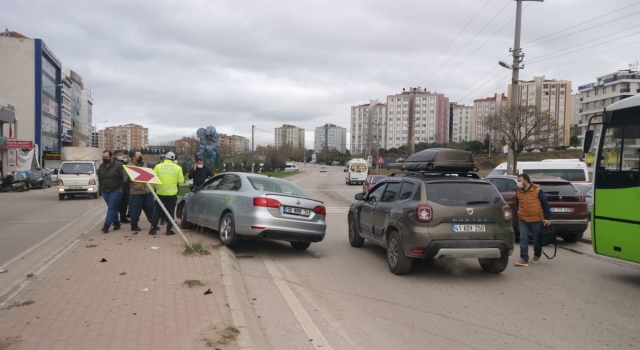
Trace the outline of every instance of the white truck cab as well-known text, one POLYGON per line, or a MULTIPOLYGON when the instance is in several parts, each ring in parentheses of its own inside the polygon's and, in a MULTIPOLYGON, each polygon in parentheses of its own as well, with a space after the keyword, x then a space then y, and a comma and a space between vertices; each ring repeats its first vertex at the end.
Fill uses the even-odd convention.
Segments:
POLYGON ((97 170, 95 163, 90 161, 66 161, 61 164, 58 172, 57 181, 59 199, 62 200, 66 197, 74 197, 77 195, 90 195, 98 199, 98 181, 97 170))

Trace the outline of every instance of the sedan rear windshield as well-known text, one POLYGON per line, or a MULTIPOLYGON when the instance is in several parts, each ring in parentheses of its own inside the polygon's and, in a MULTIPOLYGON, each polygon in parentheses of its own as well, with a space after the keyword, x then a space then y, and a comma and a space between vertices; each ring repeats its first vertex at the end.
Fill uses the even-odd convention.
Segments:
POLYGON ((538 184, 546 196, 548 201, 579 201, 580 192, 572 185, 568 183, 558 183, 552 182, 546 183, 538 184))
POLYGON ((278 193, 285 194, 289 194, 301 197, 310 198, 308 194, 303 191, 296 185, 290 182, 266 177, 249 176, 248 179, 250 183, 255 190, 260 191, 278 193))
POLYGON ((429 201, 448 206, 472 206, 493 205, 502 201, 501 195, 491 183, 471 182, 444 182, 440 183, 429 183, 426 185, 427 199, 429 201))
POLYGON ((60 169, 59 174, 94 174, 94 168, 93 164, 89 163, 63 163, 60 169))

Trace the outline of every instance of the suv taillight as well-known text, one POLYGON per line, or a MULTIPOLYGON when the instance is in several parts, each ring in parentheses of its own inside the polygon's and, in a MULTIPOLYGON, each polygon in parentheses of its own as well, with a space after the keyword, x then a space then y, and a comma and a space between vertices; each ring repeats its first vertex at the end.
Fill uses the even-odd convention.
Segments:
POLYGON ((513 217, 513 213, 510 207, 511 206, 506 205, 502 207, 502 216, 504 221, 507 222, 511 222, 513 217))
POLYGON ((256 206, 262 207, 273 208, 277 209, 281 206, 280 202, 274 199, 262 197, 255 197, 257 198, 253 198, 253 205, 256 206))
POLYGON ((586 196, 584 195, 579 195, 578 198, 578 200, 582 202, 586 201, 586 196))
POLYGON ((326 217, 326 208, 323 206, 316 206, 313 210, 313 212, 320 215, 325 215, 326 217))
POLYGON ((418 205, 415 210, 415 217, 417 222, 424 223, 430 223, 433 217, 433 210, 431 206, 427 205, 418 205))

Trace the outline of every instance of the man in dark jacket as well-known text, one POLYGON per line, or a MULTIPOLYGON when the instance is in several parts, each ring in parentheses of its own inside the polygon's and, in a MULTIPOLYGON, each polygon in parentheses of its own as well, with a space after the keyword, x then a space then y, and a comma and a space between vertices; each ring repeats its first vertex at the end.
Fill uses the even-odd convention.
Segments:
POLYGON ((99 188, 107 205, 107 213, 102 231, 103 233, 107 233, 111 225, 114 224, 114 230, 119 230, 121 225, 118 215, 118 206, 123 193, 123 183, 124 169, 122 163, 115 160, 112 151, 103 151, 103 164, 101 164, 98 171, 99 188))
MULTIPOLYGON (((120 201, 118 208, 119 213, 120 217, 120 222, 125 223, 129 223, 131 222, 127 219, 127 215, 129 203, 129 180, 125 173, 126 179, 123 185, 123 195, 120 201)), ((122 150, 116 150, 114 153, 115 160, 122 163, 123 165, 127 165, 128 161, 127 157, 122 150)))
MULTIPOLYGON (((131 230, 135 234, 142 229, 138 225, 139 219, 143 211, 149 223, 151 223, 154 209, 154 197, 146 183, 136 182, 130 182, 130 192, 129 205, 131 225, 131 230)), ((141 152, 136 152, 132 157, 129 165, 148 168, 147 164, 143 159, 141 152)))
POLYGON ((196 188, 200 186, 208 179, 214 176, 213 172, 209 167, 205 166, 203 158, 198 158, 196 163, 192 169, 188 172, 188 178, 193 180, 193 188, 196 188))

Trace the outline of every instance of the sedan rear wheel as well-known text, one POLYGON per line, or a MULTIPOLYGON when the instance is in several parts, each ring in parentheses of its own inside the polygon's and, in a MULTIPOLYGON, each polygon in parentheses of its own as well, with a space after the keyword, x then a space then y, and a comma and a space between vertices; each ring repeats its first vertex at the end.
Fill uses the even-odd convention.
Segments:
POLYGON ((294 249, 299 250, 305 250, 310 247, 311 242, 290 242, 291 245, 294 249))
POLYGON ((232 213, 229 212, 225 214, 220 222, 219 231, 220 239, 222 244, 229 247, 233 246, 237 244, 239 240, 239 236, 235 232, 235 227, 234 218, 232 213))
POLYGON ((404 253, 404 249, 400 240, 399 236, 397 232, 392 232, 390 236, 389 241, 387 247, 387 258, 389 267, 392 273, 398 275, 402 275, 406 274, 410 272, 412 266, 413 258, 407 257, 404 253))
POLYGON ((349 241, 352 247, 362 247, 364 243, 365 239, 360 236, 357 230, 357 228, 354 217, 353 215, 350 215, 348 221, 349 237, 349 241))

